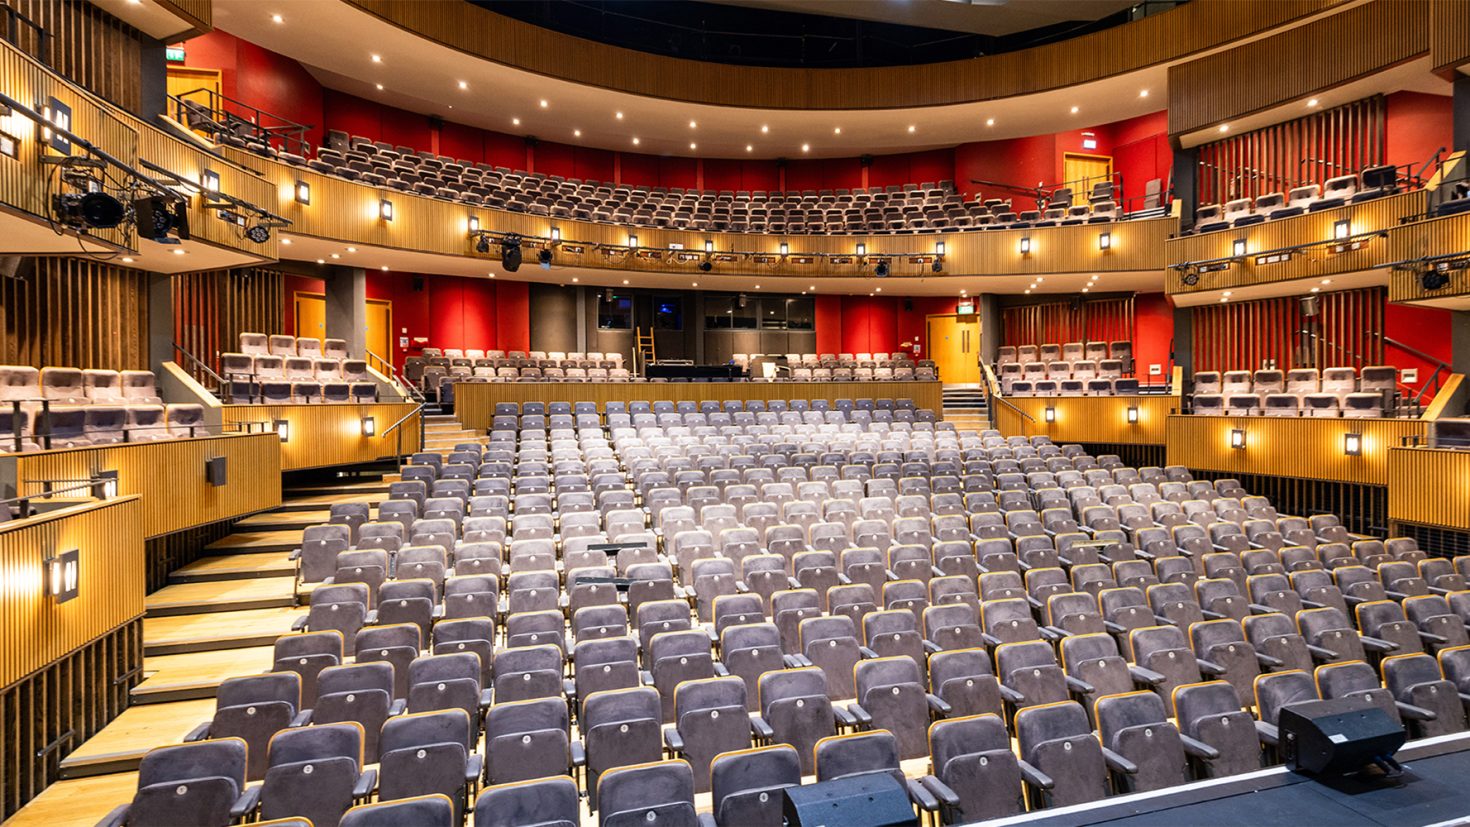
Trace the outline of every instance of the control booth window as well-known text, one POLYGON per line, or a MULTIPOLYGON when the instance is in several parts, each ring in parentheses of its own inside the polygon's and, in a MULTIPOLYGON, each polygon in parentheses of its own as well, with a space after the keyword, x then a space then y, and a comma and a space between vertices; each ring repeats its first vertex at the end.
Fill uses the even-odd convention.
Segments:
POLYGON ((653 300, 654 320, 653 327, 658 330, 678 331, 683 329, 683 298, 678 296, 662 296, 656 295, 653 300))
POLYGON ((755 299, 743 295, 710 296, 705 300, 706 329, 733 329, 752 330, 758 328, 757 317, 760 303, 755 299))
POLYGON ((814 301, 808 297, 788 297, 766 296, 761 298, 760 327, 765 330, 814 330, 814 301))
POLYGON ((605 291, 599 296, 598 309, 598 328, 605 330, 627 330, 632 329, 632 297, 628 295, 616 295, 609 291, 605 291))

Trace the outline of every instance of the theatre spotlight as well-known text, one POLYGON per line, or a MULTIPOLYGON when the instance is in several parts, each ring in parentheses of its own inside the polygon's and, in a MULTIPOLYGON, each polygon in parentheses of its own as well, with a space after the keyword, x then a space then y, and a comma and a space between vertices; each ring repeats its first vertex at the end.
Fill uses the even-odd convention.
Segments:
POLYGON ((538 262, 543 269, 549 270, 554 256, 552 251, 547 248, 542 248, 538 253, 538 262))
POLYGON ((698 269, 702 272, 710 272, 712 269, 712 263, 707 260, 699 262, 698 269))
POLYGON ((1421 273, 1420 280, 1422 289, 1429 291, 1433 291, 1441 289, 1449 284, 1450 278, 1448 274, 1435 268, 1431 268, 1421 273))
POLYGON ((941 260, 937 259, 931 263, 931 272, 936 273, 941 273, 943 270, 943 264, 941 260))
POLYGON ((270 228, 264 224, 255 224, 246 230, 246 237, 251 241, 255 243, 262 244, 266 243, 270 238, 270 228))
POLYGON ((890 272, 890 268, 887 261, 879 261, 874 268, 874 275, 878 278, 887 278, 890 272))
MULTIPOLYGON (((182 212, 178 215, 171 211, 169 200, 160 195, 135 199, 132 203, 135 223, 139 237, 154 240, 164 239, 178 225, 182 212)), ((181 226, 180 238, 187 238, 187 229, 181 226)))
POLYGON ((111 229, 116 227, 124 220, 125 208, 119 200, 109 194, 101 192, 89 193, 65 193, 55 196, 53 203, 53 211, 60 222, 74 227, 98 229, 111 229))
POLYGON ((508 236, 501 240, 501 257, 503 269, 507 272, 516 272, 523 261, 519 237, 513 236, 508 236))
POLYGON ((1186 270, 1181 277, 1181 281, 1187 286, 1196 286, 1199 282, 1199 277, 1198 273, 1192 270, 1186 270))
POLYGON ((476 252, 484 254, 489 252, 490 248, 490 242, 488 236, 480 235, 477 240, 475 246, 476 252))

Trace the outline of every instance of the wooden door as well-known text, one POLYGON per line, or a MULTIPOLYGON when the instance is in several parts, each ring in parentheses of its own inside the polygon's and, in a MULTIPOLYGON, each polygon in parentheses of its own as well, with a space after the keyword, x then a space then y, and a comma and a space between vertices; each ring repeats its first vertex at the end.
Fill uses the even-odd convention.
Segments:
MULTIPOLYGON (((188 101, 212 109, 219 105, 218 95, 221 91, 221 76, 218 70, 188 68, 170 65, 167 71, 167 93, 170 98, 188 101)), ((179 105, 173 100, 169 100, 166 113, 182 124, 188 124, 179 109, 179 105)))
POLYGON ((980 328, 978 316, 972 314, 962 315, 945 315, 927 316, 929 358, 935 361, 940 380, 946 384, 978 384, 980 380, 979 358, 980 328))
POLYGON ((295 296, 295 333, 296 337, 325 338, 325 300, 323 295, 297 292, 295 296))
POLYGON ((1112 171, 1112 158, 1108 156, 1088 155, 1073 153, 1064 153, 1063 185, 1072 187, 1074 194, 1074 203, 1085 204, 1094 183, 1111 181, 1112 171))
POLYGON ((382 300, 368 300, 366 304, 366 329, 365 334, 367 351, 364 355, 370 366, 387 374, 386 367, 381 360, 394 360, 392 314, 391 302, 382 300))

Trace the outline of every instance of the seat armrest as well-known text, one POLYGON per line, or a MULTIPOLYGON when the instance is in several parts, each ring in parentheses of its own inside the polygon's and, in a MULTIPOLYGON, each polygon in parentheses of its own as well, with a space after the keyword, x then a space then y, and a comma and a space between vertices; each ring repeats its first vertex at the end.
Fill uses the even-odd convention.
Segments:
POLYGON ((1437 715, 1434 711, 1403 702, 1396 701, 1395 704, 1403 718, 1418 721, 1433 721, 1437 719, 1437 715))
POLYGON ((262 786, 258 784, 247 788, 231 807, 231 816, 235 819, 242 819, 254 812, 258 807, 262 786))
POLYGON ((1025 782, 1041 790, 1049 790, 1055 787, 1055 782, 1052 778, 1024 760, 1018 760, 1018 766, 1025 782))
POLYGON ((479 704, 482 710, 487 709, 492 705, 493 699, 493 688, 486 688, 480 691, 479 704))
POLYGON ((479 779, 482 774, 483 768, 483 755, 476 753, 471 753, 467 758, 465 773, 465 779, 466 783, 473 783, 479 779))
POLYGON ((1125 757, 1106 747, 1102 747, 1102 754, 1109 768, 1116 772, 1129 775, 1137 774, 1139 770, 1138 766, 1133 762, 1125 757))
POLYGON ((987 632, 982 632, 981 635, 982 642, 986 645, 987 648, 994 649, 1001 645, 1001 641, 997 638, 987 632))
POLYGON ((923 810, 929 812, 936 812, 939 807, 939 801, 925 786, 915 779, 906 779, 906 785, 910 799, 923 810))
POLYGON ((371 795, 376 786, 378 769, 373 768, 369 768, 362 773, 358 778, 353 790, 353 795, 354 799, 364 799, 371 795))
POLYGON ((786 668, 791 669, 799 668, 803 665, 796 659, 799 656, 783 654, 782 659, 786 668))
POLYGON ((674 726, 664 729, 664 738, 667 748, 676 755, 681 754, 684 750, 684 743, 682 737, 674 726))
POLYGON ((1337 652, 1323 647, 1311 644, 1307 644, 1306 648, 1314 659, 1323 663, 1335 661, 1339 656, 1337 652))
POLYGON ((1399 649, 1398 645, 1389 641, 1374 637, 1364 635, 1360 635, 1361 641, 1365 648, 1380 653, 1395 651, 1399 649))
POLYGON ((754 735, 758 738, 769 739, 774 737, 774 731, 770 724, 764 720, 763 716, 755 715, 751 717, 751 728, 754 735))
POLYGON ((394 699, 390 706, 389 713, 390 717, 404 714, 406 711, 406 699, 394 699))
POLYGON ((1025 698, 1024 694, 1004 684, 998 684, 999 693, 1004 701, 1018 707, 1022 706, 1025 702, 1025 698))
POLYGON ((572 679, 563 679, 563 693, 569 698, 577 698, 575 681, 572 679))
POLYGON ((868 726, 872 724, 872 717, 870 713, 863 708, 860 704, 855 702, 847 704, 847 709, 857 724, 864 726, 868 726))
POLYGON ((309 725, 312 717, 312 709, 304 709, 297 713, 288 726, 292 728, 297 728, 309 725))
POLYGON ((1065 630, 1059 627, 1052 625, 1041 625, 1039 631, 1043 637, 1053 641, 1061 640, 1063 638, 1067 637, 1069 633, 1065 630))
POLYGON ((130 804, 123 804, 116 807, 112 810, 98 823, 97 827, 124 827, 130 808, 130 804))
POLYGON ((377 625, 379 621, 379 614, 377 609, 372 609, 367 611, 364 620, 365 625, 377 625))
POLYGON ((728 677, 730 674, 728 669, 723 662, 716 660, 713 663, 713 671, 717 677, 728 677))
POLYGON ((654 686, 655 682, 654 677, 650 670, 640 670, 640 677, 642 684, 648 686, 654 686))
POLYGON ((1129 671, 1134 681, 1151 686, 1156 686, 1161 685, 1166 682, 1167 678, 1163 674, 1147 668, 1135 665, 1129 665, 1129 671))
POLYGON ((1225 674, 1225 669, 1220 665, 1204 659, 1196 658, 1197 663, 1201 672, 1208 675, 1217 676, 1225 674))
POLYGON ((1114 635, 1119 635, 1127 632, 1126 628, 1121 625, 1111 621, 1104 621, 1104 627, 1107 632, 1114 635))
POLYGON ((1063 677, 1070 691, 1083 695, 1090 695, 1095 691, 1095 687, 1091 684, 1087 682, 1069 675, 1063 677))
POLYGON ((879 656, 871 649, 865 646, 858 646, 862 658, 867 659, 877 659, 879 656))
POLYGON ((300 559, 302 554, 302 549, 298 547, 294 549, 290 552, 288 556, 288 560, 292 561, 296 561, 300 559))
POLYGON ((302 632, 306 630, 309 617, 309 615, 302 615, 293 620, 291 627, 291 631, 296 632, 302 632))
POLYGON ((941 647, 932 641, 925 639, 923 642, 923 647, 927 655, 928 654, 934 654, 943 651, 941 647))
POLYGON ((1206 620, 1215 620, 1224 619, 1226 616, 1218 612, 1205 609, 1201 609, 1201 615, 1206 620))
POLYGON ((580 740, 571 742, 569 751, 571 764, 574 767, 582 767, 586 765, 586 758, 585 749, 580 740))
POLYGON ((947 702, 932 693, 926 693, 926 698, 930 709, 935 713, 942 716, 948 716, 952 711, 952 706, 947 702))
POLYGON ((212 721, 206 721, 197 726, 184 736, 184 743, 195 742, 205 740, 209 737, 209 732, 212 725, 212 721))
POLYGON ((442 603, 441 604, 437 604, 432 608, 431 615, 432 619, 437 620, 444 618, 445 607, 442 603))
POLYGON ((1186 753, 1194 757, 1205 760, 1214 760, 1219 758, 1220 752, 1210 745, 1181 733, 1180 738, 1186 753))
POLYGON ((1259 740, 1264 744, 1270 746, 1276 746, 1279 742, 1279 731, 1276 725, 1256 720, 1255 725, 1259 740))
POLYGON ((917 780, 944 806, 951 807, 959 806, 960 801, 956 792, 933 775, 925 775, 917 780))
POLYGON ((1420 630, 1418 634, 1423 641, 1434 645, 1442 645, 1448 642, 1445 637, 1432 633, 1420 630))
POLYGON ((1273 656, 1260 652, 1256 652, 1256 657, 1261 666, 1268 668, 1278 668, 1284 665, 1283 661, 1273 656))

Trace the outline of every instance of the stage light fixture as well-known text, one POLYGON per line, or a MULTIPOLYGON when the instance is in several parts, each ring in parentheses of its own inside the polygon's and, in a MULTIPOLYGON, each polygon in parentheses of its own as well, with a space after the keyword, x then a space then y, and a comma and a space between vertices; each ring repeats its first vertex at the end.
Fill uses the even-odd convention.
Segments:
POLYGON ((1363 445, 1363 437, 1361 433, 1346 433, 1344 436, 1344 445, 1343 450, 1345 455, 1350 456, 1361 456, 1363 445))
POLYGON ((549 270, 554 257, 552 250, 545 248, 538 250, 538 262, 543 269, 549 270))
POLYGON ((140 237, 153 240, 163 240, 175 226, 175 216, 170 210, 169 200, 160 195, 135 199, 132 203, 135 224, 140 237))
POLYGON ((1449 275, 1436 269, 1430 269, 1421 273, 1420 278, 1421 288, 1427 291, 1433 291, 1441 289, 1448 285, 1450 281, 1449 275))
POLYGON ((522 262, 522 254, 519 237, 509 236, 501 240, 501 261, 503 269, 507 272, 517 272, 522 262))
POLYGON ((116 198, 104 192, 91 192, 87 193, 65 193, 55 196, 53 203, 53 210, 60 222, 73 226, 95 229, 112 229, 122 223, 126 212, 122 203, 116 198))
POLYGON ((1183 284, 1187 286, 1196 286, 1199 282, 1199 277, 1198 273, 1192 270, 1186 270, 1181 277, 1183 284))
POLYGON ((710 272, 712 269, 712 263, 707 260, 699 263, 698 268, 701 272, 710 272))
POLYGON ((266 224, 255 224, 246 231, 246 237, 251 241, 258 244, 265 244, 270 238, 271 230, 266 224))
POLYGON ((489 252, 490 248, 490 241, 488 236, 480 235, 477 239, 475 248, 478 253, 484 254, 489 252))
POLYGON ((878 278, 887 278, 890 272, 890 268, 887 261, 879 261, 874 268, 874 275, 878 278))
POLYGON ((931 272, 936 273, 941 273, 943 270, 943 262, 937 259, 931 263, 931 272))

